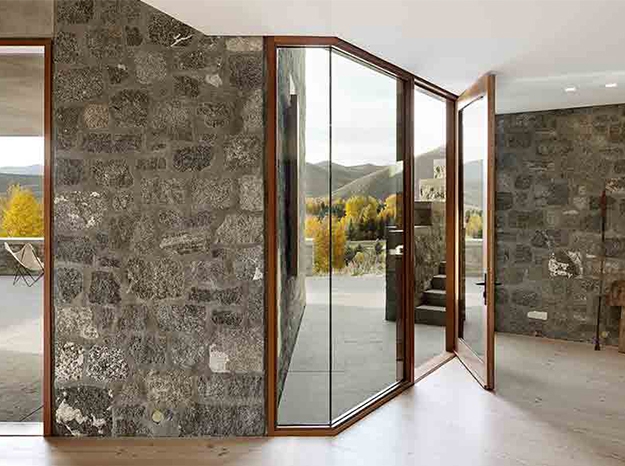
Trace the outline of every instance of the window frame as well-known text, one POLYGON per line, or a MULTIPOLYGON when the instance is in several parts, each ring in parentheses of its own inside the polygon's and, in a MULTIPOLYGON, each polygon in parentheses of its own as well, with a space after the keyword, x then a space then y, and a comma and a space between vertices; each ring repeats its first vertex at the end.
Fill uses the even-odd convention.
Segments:
MULTIPOLYGON (((415 369, 414 364, 414 228, 405 228, 414 224, 414 175, 413 171, 414 151, 414 87, 447 102, 447 167, 453 167, 455 159, 455 132, 454 128, 456 95, 438 86, 337 37, 293 36, 265 36, 266 81, 265 200, 265 258, 265 306, 267 310, 266 329, 266 412, 267 432, 268 436, 331 436, 336 435, 412 386, 417 381, 431 373, 454 357, 455 286, 451 286, 447 298, 446 351, 415 369), (278 345, 277 260, 278 256, 277 235, 277 160, 276 144, 277 136, 277 49, 289 47, 300 48, 328 48, 342 53, 397 79, 398 85, 398 119, 401 129, 398 133, 398 149, 403 151, 404 173, 404 206, 405 256, 402 289, 404 310, 401 321, 396 322, 403 330, 403 379, 358 405, 342 416, 326 425, 282 426, 278 424, 277 388, 278 369, 277 365, 278 345)), ((454 244, 455 219, 455 202, 448 202, 446 207, 447 235, 447 264, 454 263, 448 259, 455 256, 454 244)), ((448 199, 455 200, 455 177, 448 174, 446 187, 448 199)), ((448 286, 454 274, 447 273, 448 286)))

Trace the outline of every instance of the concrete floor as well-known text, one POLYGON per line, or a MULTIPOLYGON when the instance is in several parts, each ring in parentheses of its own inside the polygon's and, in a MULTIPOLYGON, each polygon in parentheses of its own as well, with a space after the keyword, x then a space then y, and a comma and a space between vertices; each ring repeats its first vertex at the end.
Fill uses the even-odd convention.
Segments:
MULTIPOLYGON (((385 321, 385 276, 359 276, 335 275, 332 279, 332 370, 330 374, 330 342, 329 282, 328 277, 308 277, 306 281, 306 299, 307 303, 278 410, 278 422, 283 425, 326 424, 383 390, 398 380, 396 372, 396 323, 385 321)), ((467 316, 465 323, 465 339, 479 356, 483 355, 484 338, 482 323, 482 288, 475 285, 481 278, 467 278, 466 290, 467 316)), ((415 329, 415 366, 417 367, 445 351, 445 329, 442 327, 416 324, 415 329)))
POLYGON ((497 365, 497 387, 494 393, 483 390, 456 358, 337 437, 287 437, 236 439, 86 439, 0 438, 0 464, 39 466, 91 465, 176 466, 204 465, 221 466, 343 466, 347 465, 370 466, 388 465, 415 466, 423 465, 454 466, 460 464, 475 466, 622 466, 625 461, 625 356, 610 348, 595 353, 591 345, 498 334, 496 339, 497 365))
MULTIPOLYGON (((329 281, 327 277, 309 277, 306 281, 306 297, 307 303, 278 411, 280 424, 327 424, 331 416, 333 420, 397 381, 396 366, 396 323, 385 321, 385 277, 335 275, 332 280, 332 371, 330 375, 329 322, 329 281)), ((444 351, 445 347, 444 327, 415 325, 415 364, 419 365, 444 351)))
POLYGON ((42 418, 43 336, 43 279, 29 289, 23 282, 13 285, 13 277, 0 276, 0 422, 40 422, 42 418))

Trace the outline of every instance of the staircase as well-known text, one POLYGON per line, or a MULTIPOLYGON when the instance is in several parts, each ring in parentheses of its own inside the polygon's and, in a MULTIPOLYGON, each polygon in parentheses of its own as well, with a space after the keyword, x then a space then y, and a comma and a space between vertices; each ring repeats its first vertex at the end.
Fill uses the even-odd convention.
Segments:
POLYGON ((446 326, 446 293, 445 289, 446 283, 446 267, 445 262, 441 262, 439 266, 439 273, 432 278, 430 288, 424 292, 424 302, 415 308, 415 323, 440 326, 446 326))

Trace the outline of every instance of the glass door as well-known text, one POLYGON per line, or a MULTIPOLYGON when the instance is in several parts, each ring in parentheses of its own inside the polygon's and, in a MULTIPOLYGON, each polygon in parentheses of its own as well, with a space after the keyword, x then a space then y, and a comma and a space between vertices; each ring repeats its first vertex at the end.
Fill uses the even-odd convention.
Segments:
POLYGON ((495 75, 486 75, 460 96, 457 102, 457 125, 458 131, 457 150, 458 198, 457 269, 458 297, 457 301, 456 352, 463 363, 481 384, 488 390, 494 389, 494 305, 495 301, 494 218, 495 181, 494 176, 495 138, 494 117, 495 75))

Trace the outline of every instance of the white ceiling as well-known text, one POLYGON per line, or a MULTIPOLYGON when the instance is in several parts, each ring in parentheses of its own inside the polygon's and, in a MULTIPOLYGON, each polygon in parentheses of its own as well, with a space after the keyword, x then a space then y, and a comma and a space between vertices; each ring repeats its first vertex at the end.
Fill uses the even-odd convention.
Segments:
POLYGON ((146 0, 151 4, 207 34, 222 35, 319 35, 338 36, 458 94, 481 75, 492 70, 498 75, 498 112, 516 112, 625 102, 625 0, 146 0), (619 88, 606 90, 604 84, 617 81, 619 88), (577 86, 577 93, 564 93, 564 87, 577 86))

